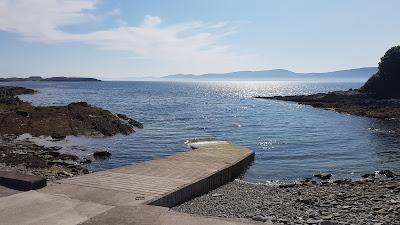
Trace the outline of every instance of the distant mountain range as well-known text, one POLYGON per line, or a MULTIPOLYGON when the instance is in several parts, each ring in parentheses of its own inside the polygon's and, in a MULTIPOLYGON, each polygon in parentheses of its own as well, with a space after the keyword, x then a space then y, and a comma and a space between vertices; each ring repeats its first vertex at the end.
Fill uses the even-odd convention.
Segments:
MULTIPOLYGON (((299 81, 303 80, 312 81, 314 80, 319 81, 329 80, 340 81, 365 81, 379 70, 377 67, 365 67, 354 69, 342 70, 330 72, 316 73, 299 73, 284 69, 280 69, 257 71, 242 71, 226 73, 212 73, 200 75, 186 74, 179 74, 160 77, 147 77, 137 78, 131 77, 130 80, 169 81, 247 81, 275 80, 280 81, 288 80, 299 81)), ((72 82, 87 81, 102 81, 96 78, 76 77, 57 77, 43 78, 39 76, 32 76, 27 78, 19 78, 15 77, 7 78, 0 78, 0 82, 27 81, 68 81, 72 82)))
POLYGON ((210 80, 245 80, 249 81, 266 80, 357 80, 364 81, 368 79, 371 75, 375 74, 379 70, 375 67, 366 67, 362 68, 343 70, 330 72, 318 73, 297 73, 292 71, 281 69, 258 71, 243 71, 227 73, 213 73, 201 75, 184 74, 170 75, 159 78, 159 79, 164 80, 190 81, 193 80, 203 81, 210 80))
POLYGON ((0 78, 0 82, 6 82, 25 81, 66 81, 76 82, 87 81, 102 81, 94 78, 76 77, 57 77, 43 78, 39 76, 30 76, 32 77, 24 78, 19 78, 15 77, 7 78, 0 78))

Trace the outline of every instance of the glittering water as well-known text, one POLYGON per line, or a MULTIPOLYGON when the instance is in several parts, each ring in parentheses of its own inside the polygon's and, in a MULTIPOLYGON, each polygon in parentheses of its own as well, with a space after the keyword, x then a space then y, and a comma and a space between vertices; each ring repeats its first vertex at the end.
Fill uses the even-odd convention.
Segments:
POLYGON ((399 122, 382 120, 346 115, 292 103, 257 99, 251 97, 260 95, 264 96, 306 94, 336 90, 345 90, 359 87, 362 83, 315 83, 293 82, 244 82, 239 82, 104 82, 33 82, 13 83, 17 85, 38 89, 39 93, 33 96, 22 96, 24 100, 32 101, 36 105, 52 105, 65 104, 75 101, 86 101, 94 105, 108 109, 114 112, 124 113, 144 123, 145 128, 130 136, 119 135, 109 138, 71 138, 67 140, 96 148, 113 150, 112 160, 96 162, 92 165, 94 169, 105 169, 161 157, 188 150, 186 140, 206 138, 224 140, 245 146, 256 152, 256 160, 245 175, 244 180, 255 181, 291 179, 310 176, 318 172, 332 172, 338 177, 347 177, 358 176, 362 173, 382 169, 400 169, 400 139, 397 131, 400 126, 399 122))

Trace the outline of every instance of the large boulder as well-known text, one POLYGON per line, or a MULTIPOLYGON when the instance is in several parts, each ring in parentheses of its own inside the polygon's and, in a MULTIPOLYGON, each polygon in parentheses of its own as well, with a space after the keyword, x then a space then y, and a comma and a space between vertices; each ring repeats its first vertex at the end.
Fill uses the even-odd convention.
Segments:
POLYGON ((400 46, 395 46, 388 50, 382 58, 379 64, 379 68, 378 72, 369 79, 360 90, 371 96, 377 98, 400 98, 400 46))

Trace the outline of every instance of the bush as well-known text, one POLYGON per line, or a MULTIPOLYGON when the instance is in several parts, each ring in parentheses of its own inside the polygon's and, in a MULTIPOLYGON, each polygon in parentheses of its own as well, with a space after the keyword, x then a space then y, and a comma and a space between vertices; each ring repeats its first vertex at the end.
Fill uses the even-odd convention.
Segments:
POLYGON ((395 46, 388 50, 382 58, 379 64, 379 68, 378 72, 371 77, 364 85, 361 90, 371 96, 378 98, 400 98, 400 46, 395 46))

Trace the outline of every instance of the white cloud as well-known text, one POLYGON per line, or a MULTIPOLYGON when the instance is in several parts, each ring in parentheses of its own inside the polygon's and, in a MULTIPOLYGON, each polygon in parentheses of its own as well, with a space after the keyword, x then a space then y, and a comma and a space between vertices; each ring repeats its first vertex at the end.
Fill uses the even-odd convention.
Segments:
POLYGON ((154 27, 160 24, 161 24, 161 18, 157 16, 146 15, 144 20, 143 25, 145 27, 154 27))
POLYGON ((102 50, 127 51, 135 54, 135 59, 142 61, 136 66, 143 67, 131 71, 149 74, 154 73, 191 73, 222 72, 248 68, 251 58, 247 56, 240 56, 231 52, 229 47, 219 43, 220 38, 231 34, 235 30, 226 22, 218 22, 214 24, 205 24, 201 22, 194 22, 163 25, 161 17, 146 15, 142 23, 137 26, 130 26, 121 22, 121 26, 110 29, 84 33, 70 33, 62 30, 66 26, 76 25, 96 20, 96 16, 93 12, 96 6, 97 0, 0 0, 0 31, 13 32, 22 36, 25 40, 48 43, 55 42, 75 42, 93 45, 102 50))
POLYGON ((50 41, 61 41, 65 37, 64 33, 60 31, 60 28, 64 26, 77 24, 94 19, 94 14, 85 13, 85 11, 94 9, 96 1, 90 0, 78 0, 74 1, 64 0, 42 0, 38 1, 32 0, 0 0, 0 30, 18 33, 28 40, 41 41, 45 42, 50 41))

